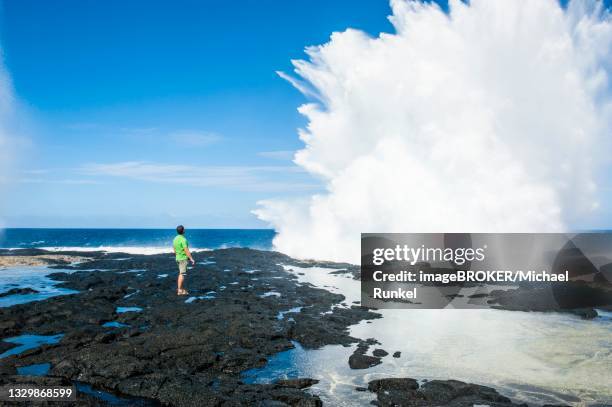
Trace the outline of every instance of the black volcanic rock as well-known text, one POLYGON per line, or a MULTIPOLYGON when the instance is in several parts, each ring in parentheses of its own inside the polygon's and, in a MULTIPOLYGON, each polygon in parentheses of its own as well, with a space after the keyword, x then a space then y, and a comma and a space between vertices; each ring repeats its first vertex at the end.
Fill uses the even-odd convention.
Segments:
POLYGON ((40 292, 36 290, 29 287, 24 287, 26 288, 14 288, 2 293, 0 293, 0 297, 4 297, 12 295, 16 295, 33 294, 40 292))
MULTIPOLYGON (((43 346, 2 359, 1 378, 15 377, 15 368, 40 363, 51 363, 49 377, 35 379, 42 382, 53 377, 69 382, 78 381, 122 397, 134 397, 160 404, 177 406, 210 405, 269 405, 320 406, 319 398, 301 390, 317 382, 307 378, 282 381, 271 384, 248 384, 243 382, 242 371, 266 365, 269 356, 294 347, 293 340, 308 349, 330 344, 348 345, 359 341, 349 336, 348 327, 362 320, 381 317, 359 305, 346 308, 332 307, 346 300, 344 296, 298 282, 296 277, 280 265, 305 265, 279 253, 246 249, 225 249, 194 254, 196 261, 211 260, 215 262, 190 268, 186 283, 190 296, 176 296, 176 263, 172 255, 139 255, 88 253, 89 261, 60 267, 74 272, 55 272, 49 277, 62 282, 59 286, 79 291, 78 294, 54 297, 41 301, 0 308, 0 338, 28 334, 47 335, 64 334, 59 343, 43 346), (303 309, 289 318, 277 319, 278 313, 297 307, 303 309), (116 307, 139 307, 142 311, 118 313, 116 307), (116 327, 102 325, 112 321, 127 325, 116 327), (281 295, 265 296, 270 291, 281 295)), ((27 250, 33 255, 44 254, 44 250, 27 250)), ((333 263, 325 263, 325 267, 334 267, 333 263)), ((96 405, 90 400, 83 405, 96 405)))
POLYGON ((378 344, 378 341, 373 338, 370 338, 366 340, 359 342, 354 352, 349 358, 348 362, 351 369, 366 369, 377 365, 381 363, 381 357, 365 355, 371 345, 378 344))
POLYGON ((382 349, 376 349, 372 352, 373 356, 380 357, 384 357, 388 355, 388 352, 382 349))
POLYGON ((351 369, 366 369, 377 365, 381 363, 381 358, 377 357, 354 353, 349 358, 348 362, 351 369))
POLYGON ((296 379, 288 379, 280 380, 276 381, 276 384, 282 387, 287 387, 299 389, 303 389, 312 386, 320 381, 315 379, 309 378, 298 378, 296 379))
POLYGON ((572 313, 579 316, 583 319, 593 319, 597 317, 598 315, 597 311, 591 308, 578 308, 580 309, 575 309, 571 310, 571 314, 572 313))
POLYGON ((582 315, 585 309, 600 308, 612 305, 612 283, 595 283, 582 281, 555 282, 547 285, 529 286, 522 286, 518 288, 506 290, 494 290, 489 293, 490 300, 487 301, 492 307, 506 310, 550 312, 567 312, 582 315))
POLYGON ((612 263, 609 263, 602 266, 601 266, 599 271, 594 277, 594 282, 612 284, 612 263))
POLYGON ((383 407, 399 406, 412 407, 427 407, 431 406, 450 407, 471 407, 475 405, 485 405, 493 407, 523 406, 512 403, 510 399, 501 395, 495 390, 489 387, 452 380, 433 380, 421 385, 413 378, 388 378, 370 381, 367 386, 369 391, 376 393, 377 397, 376 404, 383 407))
POLYGON ((596 274, 598 270, 584 253, 570 240, 565 245, 557 254, 554 260, 551 271, 552 274, 563 274, 567 269, 570 278, 596 274))

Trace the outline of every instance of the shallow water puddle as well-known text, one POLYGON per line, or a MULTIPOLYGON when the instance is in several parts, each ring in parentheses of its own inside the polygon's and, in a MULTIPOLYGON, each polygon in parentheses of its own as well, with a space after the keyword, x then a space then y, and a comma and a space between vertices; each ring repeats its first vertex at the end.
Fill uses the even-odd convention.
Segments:
POLYGON ((10 343, 18 344, 19 345, 6 351, 0 355, 0 358, 19 354, 30 349, 33 349, 46 344, 54 344, 59 342, 64 335, 65 334, 49 335, 35 335, 25 334, 19 336, 3 339, 3 341, 10 343))
POLYGON ((164 278, 168 277, 168 274, 160 274, 156 277, 159 278, 164 278))
POLYGON ((185 299, 185 303, 191 303, 198 299, 212 299, 216 298, 215 296, 211 295, 205 295, 201 296, 195 296, 189 297, 186 301, 185 299))
POLYGON ((139 293, 140 291, 139 289, 131 293, 124 295, 124 299, 131 297, 139 293))
POLYGON ((72 273, 76 270, 64 269, 50 269, 45 266, 37 266, 35 267, 26 267, 0 268, 0 293, 5 293, 12 289, 22 289, 29 288, 37 291, 37 293, 17 294, 7 295, 0 298, 0 307, 7 307, 15 305, 38 301, 57 296, 75 294, 79 291, 58 287, 62 282, 50 279, 47 275, 58 272, 72 273))
POLYGON ((18 367, 16 372, 20 375, 29 376, 46 376, 50 370, 51 364, 49 363, 42 363, 40 364, 35 364, 26 366, 18 367))
POLYGON ((116 313, 136 312, 140 312, 144 309, 140 307, 117 307, 116 309, 116 313))
POLYGON ((260 384, 271 383, 277 380, 282 379, 295 378, 299 377, 300 371, 295 362, 308 352, 296 341, 292 341, 294 348, 274 354, 273 356, 269 358, 267 363, 264 367, 251 369, 242 372, 241 378, 244 383, 251 384, 260 384))
POLYGON ((101 325, 104 327, 121 328, 125 327, 129 327, 130 325, 122 323, 115 321, 111 321, 103 324, 101 325))
POLYGON ((284 319, 285 315, 289 313, 300 313, 303 307, 299 306, 301 307, 295 307, 290 309, 286 311, 280 311, 277 316, 277 319, 280 320, 284 319))

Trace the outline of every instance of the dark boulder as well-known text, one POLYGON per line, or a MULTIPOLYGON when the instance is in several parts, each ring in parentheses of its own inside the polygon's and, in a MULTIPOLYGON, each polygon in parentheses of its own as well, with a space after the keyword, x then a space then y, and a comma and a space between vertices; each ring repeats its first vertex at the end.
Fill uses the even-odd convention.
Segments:
POLYGON ((315 379, 309 378, 297 378, 295 379, 290 379, 279 380, 275 383, 282 387, 286 387, 299 389, 303 389, 312 386, 320 381, 315 379))
POLYGON ((376 357, 384 357, 388 355, 388 352, 382 349, 376 349, 371 353, 376 357))
POLYGON ((420 385, 414 378, 389 378, 374 380, 368 383, 368 391, 376 393, 377 397, 376 405, 385 407, 389 406, 422 407, 436 406, 445 407, 471 407, 475 405, 486 405, 492 407, 499 407, 522 406, 521 404, 513 404, 510 399, 501 395, 493 388, 454 380, 433 380, 420 385))
POLYGON ((377 365, 382 363, 380 358, 372 356, 365 355, 357 353, 353 353, 349 358, 348 362, 351 369, 366 369, 377 365))
POLYGON ((0 293, 0 297, 4 297, 12 295, 17 295, 34 294, 40 292, 36 290, 29 287, 24 287, 26 288, 14 288, 2 293, 0 293))

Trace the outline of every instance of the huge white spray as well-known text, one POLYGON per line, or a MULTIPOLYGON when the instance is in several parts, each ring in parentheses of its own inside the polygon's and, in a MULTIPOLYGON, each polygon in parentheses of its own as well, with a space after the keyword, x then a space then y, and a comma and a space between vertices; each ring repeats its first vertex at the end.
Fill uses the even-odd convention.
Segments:
POLYGON ((327 191, 299 202, 278 200, 263 201, 254 213, 272 224, 279 233, 274 242, 276 249, 297 257, 349 261, 359 261, 359 232, 558 231, 598 207, 596 178, 611 126, 610 82, 612 26, 609 14, 595 1, 572 1, 565 10, 554 0, 472 0, 469 5, 457 0, 451 1, 448 15, 435 5, 403 0, 393 0, 391 21, 396 32, 374 38, 353 29, 333 34, 328 44, 307 48, 308 61, 293 61, 298 79, 280 74, 318 102, 303 105, 298 110, 309 119, 307 128, 299 133, 306 147, 296 153, 295 163, 323 180, 327 191))

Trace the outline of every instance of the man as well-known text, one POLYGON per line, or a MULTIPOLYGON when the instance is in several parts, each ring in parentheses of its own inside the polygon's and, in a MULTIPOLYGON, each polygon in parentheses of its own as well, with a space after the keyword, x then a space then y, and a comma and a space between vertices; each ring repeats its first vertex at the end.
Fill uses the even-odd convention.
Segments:
POLYGON ((177 235, 173 241, 173 245, 176 261, 178 265, 179 273, 177 283, 178 288, 177 291, 177 295, 187 295, 188 293, 183 287, 184 278, 187 272, 187 261, 190 260, 193 266, 195 263, 188 247, 188 242, 184 235, 185 228, 180 224, 176 229, 177 235))

